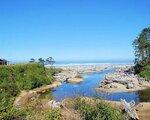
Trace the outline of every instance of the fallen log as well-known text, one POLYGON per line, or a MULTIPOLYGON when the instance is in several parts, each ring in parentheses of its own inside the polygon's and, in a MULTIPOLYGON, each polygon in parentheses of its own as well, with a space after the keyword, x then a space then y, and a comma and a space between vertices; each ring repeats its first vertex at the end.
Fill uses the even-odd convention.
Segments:
POLYGON ((134 120, 139 120, 139 118, 136 112, 135 107, 135 102, 133 101, 129 102, 129 103, 125 101, 127 100, 123 99, 125 100, 121 99, 121 104, 123 108, 129 117, 134 120))

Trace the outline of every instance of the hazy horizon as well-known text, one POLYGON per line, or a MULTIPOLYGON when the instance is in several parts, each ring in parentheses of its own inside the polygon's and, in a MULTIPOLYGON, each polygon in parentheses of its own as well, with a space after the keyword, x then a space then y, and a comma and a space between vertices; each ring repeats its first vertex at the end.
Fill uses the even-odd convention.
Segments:
MULTIPOLYGON (((55 60, 55 64, 77 64, 75 63, 79 64, 78 63, 80 64, 85 63, 83 64, 88 63, 134 63, 134 60, 55 60)), ((26 63, 30 61, 30 59, 26 60, 10 60, 10 63, 26 63)), ((38 61, 38 59, 34 59, 37 61, 38 61)), ((44 57, 43 59, 45 59, 44 57)))

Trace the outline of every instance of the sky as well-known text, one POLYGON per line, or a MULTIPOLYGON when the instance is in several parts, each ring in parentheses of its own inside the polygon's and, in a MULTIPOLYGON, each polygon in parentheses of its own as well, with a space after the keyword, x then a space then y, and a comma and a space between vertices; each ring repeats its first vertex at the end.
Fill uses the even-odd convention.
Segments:
POLYGON ((64 61, 70 60, 74 61, 79 60, 88 60, 86 61, 95 60, 134 60, 134 53, 132 45, 133 40, 135 39, 143 28, 150 26, 150 0, 0 0, 0 58, 4 58, 10 60, 28 60, 31 58, 37 58, 41 57, 46 58, 51 56, 57 61, 64 61))

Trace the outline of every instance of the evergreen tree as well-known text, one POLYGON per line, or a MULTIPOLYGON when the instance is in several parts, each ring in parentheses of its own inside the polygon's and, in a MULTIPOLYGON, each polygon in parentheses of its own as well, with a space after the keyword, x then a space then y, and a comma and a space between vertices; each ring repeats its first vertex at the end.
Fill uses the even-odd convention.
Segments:
POLYGON ((46 64, 53 65, 55 62, 56 61, 52 58, 54 57, 48 57, 46 60, 46 64))
POLYGON ((143 67, 149 64, 150 62, 150 28, 144 28, 137 38, 134 40, 133 44, 135 51, 135 69, 138 74, 141 70, 142 68, 143 67))
POLYGON ((45 65, 45 60, 43 58, 39 58, 38 61, 40 64, 45 65))

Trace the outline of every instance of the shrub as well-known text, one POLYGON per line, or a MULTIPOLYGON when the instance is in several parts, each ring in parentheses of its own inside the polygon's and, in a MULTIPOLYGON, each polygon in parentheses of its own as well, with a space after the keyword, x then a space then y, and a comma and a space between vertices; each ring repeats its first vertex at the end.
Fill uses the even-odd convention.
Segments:
MULTIPOLYGON (((29 90, 34 88, 39 87, 43 85, 49 84, 52 82, 53 78, 53 76, 52 76, 56 70, 55 69, 51 69, 51 71, 47 71, 43 66, 37 63, 33 63, 31 64, 21 64, 5 66, 0 66, 0 119, 6 120, 19 119, 17 120, 24 119, 26 118, 24 117, 29 115, 27 114, 30 114, 32 110, 28 109, 21 109, 17 110, 13 108, 13 102, 15 98, 20 92, 22 90, 29 90), (30 111, 30 112, 28 112, 26 111, 30 111)), ((32 108, 33 110, 33 107, 32 108)))
POLYGON ((146 79, 144 80, 150 81, 150 65, 146 65, 145 68, 144 66, 142 70, 139 74, 140 76, 144 78, 146 79))
POLYGON ((10 108, 8 112, 4 112, 0 114, 0 119, 3 120, 25 120, 26 119, 27 111, 26 111, 23 109, 14 109, 12 106, 11 110, 10 108))
POLYGON ((76 110, 78 110, 80 112, 81 116, 84 120, 123 120, 124 118, 122 114, 119 110, 112 107, 108 104, 104 102, 99 102, 95 99, 92 99, 92 103, 91 101, 88 101, 88 102, 83 99, 79 98, 78 97, 75 101, 75 106, 74 106, 76 110))
POLYGON ((42 120, 61 120, 61 114, 59 109, 54 109, 52 110, 48 110, 50 111, 46 112, 45 119, 42 120))

